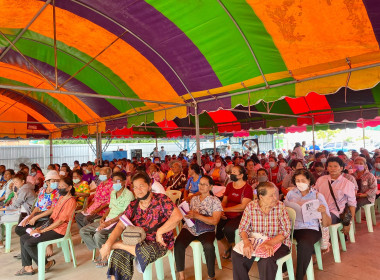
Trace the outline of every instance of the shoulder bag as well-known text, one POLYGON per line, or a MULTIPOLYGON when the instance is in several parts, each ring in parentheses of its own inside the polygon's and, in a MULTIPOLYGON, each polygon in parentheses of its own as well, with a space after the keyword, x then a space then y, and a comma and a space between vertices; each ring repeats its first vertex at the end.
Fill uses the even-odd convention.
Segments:
MULTIPOLYGON (((351 219, 352 221, 352 216, 351 212, 347 203, 346 203, 343 211, 340 215, 340 219, 341 219, 343 225, 346 226, 350 225, 351 219)), ((334 193, 332 189, 331 183, 332 182, 328 181, 329 187, 330 192, 333 198, 338 211, 340 212, 340 209, 337 203, 334 193)))

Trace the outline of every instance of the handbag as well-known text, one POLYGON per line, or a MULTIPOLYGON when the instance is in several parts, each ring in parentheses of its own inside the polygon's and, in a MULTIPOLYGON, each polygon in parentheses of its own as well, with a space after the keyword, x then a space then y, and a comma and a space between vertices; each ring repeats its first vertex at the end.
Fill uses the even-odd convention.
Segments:
MULTIPOLYGON (((44 229, 48 227, 55 222, 54 221, 52 218, 48 218, 40 227, 40 229, 44 229)), ((67 199, 63 204, 60 209, 57 216, 58 217, 63 207, 69 199, 67 199)))
POLYGON ((194 222, 196 233, 199 235, 206 232, 211 232, 215 231, 215 227, 214 225, 210 225, 203 222, 199 220, 195 219, 194 222))
MULTIPOLYGON (((347 226, 350 225, 352 219, 352 215, 348 205, 347 202, 343 211, 340 215, 340 218, 342 222, 343 226, 347 226)), ((333 198, 338 211, 340 212, 340 209, 337 203, 334 193, 332 189, 331 183, 332 182, 328 181, 330 192, 333 198)))

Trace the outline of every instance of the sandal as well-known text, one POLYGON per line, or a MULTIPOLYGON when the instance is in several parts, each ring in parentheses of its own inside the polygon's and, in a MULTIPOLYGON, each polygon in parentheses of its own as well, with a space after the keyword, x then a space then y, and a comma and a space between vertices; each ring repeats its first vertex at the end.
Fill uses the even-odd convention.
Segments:
POLYGON ((47 263, 51 262, 51 265, 47 267, 46 266, 45 264, 45 272, 48 272, 56 263, 56 261, 54 259, 50 261, 47 263))
POLYGON ((224 251, 224 255, 221 257, 224 259, 229 259, 231 258, 232 246, 230 248, 224 251))
POLYGON ((26 271, 24 267, 16 273, 15 276, 20 276, 29 275, 33 275, 35 274, 34 270, 31 272, 26 271))
POLYGON ((97 268, 101 268, 109 266, 108 265, 108 261, 107 260, 103 261, 101 261, 103 260, 99 261, 96 265, 97 268))
POLYGON ((96 263, 97 263, 101 261, 102 259, 100 255, 91 262, 96 263))

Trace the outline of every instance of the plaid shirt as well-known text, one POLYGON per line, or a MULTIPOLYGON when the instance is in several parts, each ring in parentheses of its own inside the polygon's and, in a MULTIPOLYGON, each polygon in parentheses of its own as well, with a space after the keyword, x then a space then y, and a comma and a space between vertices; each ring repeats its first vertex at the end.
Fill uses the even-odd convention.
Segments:
POLYGON ((285 238, 283 242, 286 246, 291 247, 291 242, 290 238, 291 232, 291 222, 285 207, 282 202, 278 202, 278 204, 271 209, 267 216, 261 209, 258 200, 254 200, 247 205, 243 214, 239 227, 239 233, 245 231, 248 235, 251 233, 260 233, 270 238, 273 238, 281 233, 285 238))
MULTIPOLYGON (((359 192, 361 193, 365 193, 368 195, 367 198, 371 203, 374 203, 375 201, 377 189, 377 182, 376 178, 371 172, 367 171, 366 170, 360 178, 361 184, 359 188, 359 192)), ((357 171, 352 175, 356 178, 358 178, 358 174, 357 171)))

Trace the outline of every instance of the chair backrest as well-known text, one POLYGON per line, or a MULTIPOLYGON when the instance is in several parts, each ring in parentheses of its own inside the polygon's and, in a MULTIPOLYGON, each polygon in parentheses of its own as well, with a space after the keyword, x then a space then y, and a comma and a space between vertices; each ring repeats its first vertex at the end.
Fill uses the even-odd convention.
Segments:
POLYGON ((71 231, 72 221, 74 220, 75 210, 74 210, 71 217, 66 230, 65 237, 68 237, 70 235, 71 231))
POLYGON ((166 193, 167 196, 171 199, 173 203, 177 205, 180 200, 182 193, 181 191, 175 190, 167 190, 166 193))
MULTIPOLYGON (((286 207, 287 212, 291 222, 291 241, 293 244, 293 238, 294 226, 296 217, 296 213, 295 210, 289 207, 286 207)), ((292 251, 292 248, 290 248, 290 251, 292 251)))

